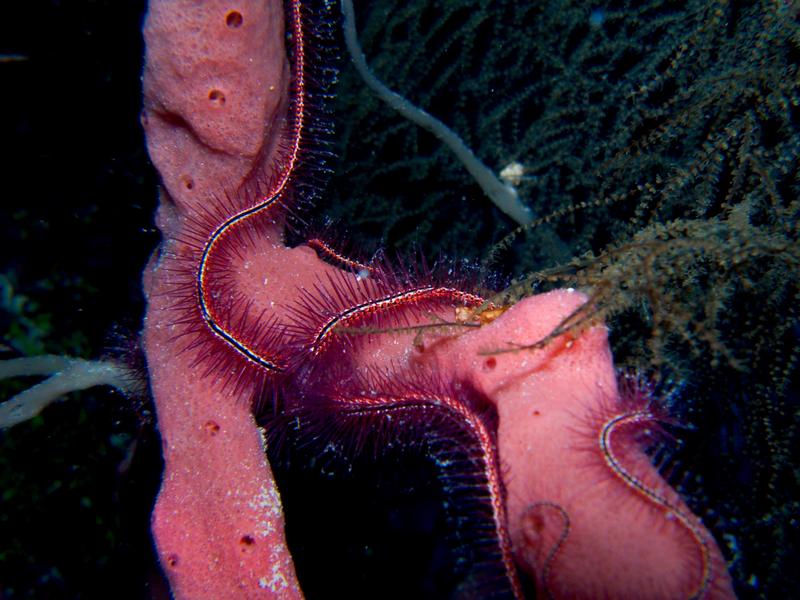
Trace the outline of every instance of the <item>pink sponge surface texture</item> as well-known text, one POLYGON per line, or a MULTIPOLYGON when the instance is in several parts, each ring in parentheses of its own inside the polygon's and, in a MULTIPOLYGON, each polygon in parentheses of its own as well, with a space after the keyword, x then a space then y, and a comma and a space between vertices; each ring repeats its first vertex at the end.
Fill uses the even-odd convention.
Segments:
MULTIPOLYGON (((508 522, 518 562, 537 580, 537 594, 543 598, 689 598, 697 591, 703 578, 702 545, 672 511, 666 510, 626 484, 608 465, 598 443, 602 426, 610 419, 631 409, 620 396, 605 326, 597 325, 575 337, 561 336, 541 349, 491 355, 486 352, 528 345, 545 337, 588 298, 573 290, 561 290, 524 299, 491 324, 432 350, 438 369, 458 374, 486 393, 497 406, 499 417, 498 443, 507 493, 508 522)), ((734 594, 722 555, 710 533, 655 469, 641 447, 616 438, 614 452, 628 472, 686 516, 708 549, 711 577, 701 596, 707 598, 733 598, 734 594)))
POLYGON ((282 509, 266 457, 263 440, 246 402, 232 395, 213 377, 204 378, 191 352, 181 352, 175 337, 173 298, 175 272, 187 267, 174 259, 182 250, 177 238, 186 235, 186 221, 207 209, 221 189, 234 188, 270 158, 272 144, 276 142, 287 94, 289 73, 284 46, 284 22, 282 2, 152 0, 145 24, 146 55, 143 119, 150 155, 161 176, 163 191, 158 220, 168 252, 152 260, 143 277, 148 301, 144 340, 165 462, 163 482, 152 517, 152 529, 160 560, 176 598, 295 598, 301 595, 285 540, 282 509))
POLYGON ((193 0, 150 1, 144 32, 147 51, 144 78, 145 107, 143 121, 151 157, 171 198, 187 208, 205 194, 219 191, 225 184, 238 184, 259 166, 259 156, 269 154, 269 144, 276 139, 270 133, 276 126, 286 101, 289 73, 284 44, 284 18, 282 2, 270 2, 209 0, 199 3, 193 0))

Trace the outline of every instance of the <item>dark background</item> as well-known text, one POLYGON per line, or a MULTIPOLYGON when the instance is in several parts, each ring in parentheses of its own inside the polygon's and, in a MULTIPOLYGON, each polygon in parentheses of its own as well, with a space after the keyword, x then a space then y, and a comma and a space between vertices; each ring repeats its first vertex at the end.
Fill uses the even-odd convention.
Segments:
MULTIPOLYGON (((138 118, 143 44, 140 31, 145 2, 82 2, 37 1, 5 4, 0 22, 0 53, 25 57, 0 63, 0 129, 3 189, 0 199, 0 320, 4 357, 53 353, 92 358, 108 352, 127 353, 133 349, 144 310, 140 273, 159 238, 151 223, 156 202, 156 178, 147 157, 138 118)), ((160 446, 147 405, 132 402, 107 389, 98 388, 70 396, 30 422, 0 434, 0 596, 4 598, 148 598, 148 584, 159 579, 149 537, 149 514, 160 477, 160 446)), ((3 397, 23 387, 26 381, 3 385, 3 397)))
MULTIPOLYGON (((139 276, 159 237, 151 223, 157 199, 156 176, 147 158, 139 122, 143 2, 38 0, 8 5, 0 22, 0 53, 26 58, 0 62, 0 135, 3 190, 0 194, 0 351, 3 357, 56 353, 79 356, 134 355, 144 306, 139 276)), ((130 401, 108 390, 90 390, 49 408, 40 417, 0 434, 0 598, 159 598, 165 593, 149 538, 149 517, 160 477, 160 445, 148 400, 130 401)), ((771 347, 769 339, 759 345, 750 372, 715 366, 704 356, 678 378, 682 392, 677 410, 690 427, 675 431, 685 441, 670 461, 673 483, 680 483, 724 547, 741 597, 789 597, 797 587, 797 560, 797 465, 797 412, 797 311, 758 317, 759 297, 743 296, 730 305, 729 340, 747 328, 774 319, 790 324, 771 347), (771 398, 765 389, 779 377, 784 385, 771 398)), ((366 255, 379 246, 476 261, 511 227, 432 138, 420 133, 370 97, 352 71, 344 69, 337 99, 339 158, 317 222, 338 231, 366 255)), ((446 584, 449 557, 435 473, 424 459, 387 456, 384 467, 313 460, 299 452, 293 463, 304 463, 295 474, 279 474, 295 507, 287 509, 290 539, 309 587, 339 575, 338 585, 368 590, 392 577, 391 562, 405 556, 418 573, 394 577, 435 599, 446 584), (342 575, 339 563, 361 565, 342 575), (331 469, 348 473, 335 479, 323 474, 331 469)), ((547 119, 547 106, 522 99, 498 134, 484 133, 482 120, 502 94, 522 96, 528 67, 542 79, 541 88, 558 87, 554 73, 524 57, 514 66, 512 55, 495 58, 523 70, 514 79, 492 64, 483 24, 470 29, 472 8, 445 10, 443 2, 423 2, 422 22, 433 23, 445 13, 451 21, 430 44, 457 34, 470 46, 428 61, 423 47, 412 57, 428 69, 406 74, 392 65, 392 47, 412 35, 401 9, 377 2, 357 5, 366 53, 382 77, 397 73, 399 89, 452 124, 476 147, 485 141, 484 158, 495 166, 526 156, 514 143, 547 119), (494 74, 483 74, 481 56, 496 67, 494 74), (452 87, 455 78, 467 89, 452 87)), ((552 208, 585 200, 591 192, 568 178, 573 154, 602 155, 614 140, 613 118, 603 120, 603 98, 574 85, 581 112, 595 102, 599 111, 564 116, 558 127, 592 132, 574 141, 531 186, 546 192, 540 200, 552 208)), ((557 229, 564 237, 574 230, 573 253, 602 249, 612 232, 611 219, 626 223, 631 206, 615 207, 608 222, 590 212, 561 220, 557 229)), ((552 257, 533 243, 514 248, 497 267, 503 278, 553 264, 552 257)), ((634 70, 640 56, 634 52, 612 60, 603 55, 585 62, 575 78, 608 80, 634 70)), ((760 125, 767 136, 798 135, 795 109, 782 124, 772 114, 760 125)), ((573 52, 592 31, 579 25, 564 35, 564 53, 573 52)), ((491 7, 521 31, 515 2, 497 2, 491 7)), ((670 139, 660 158, 680 166, 685 149, 670 139)), ((783 170, 795 174, 780 186, 782 197, 796 200, 796 162, 783 170)), ((618 357, 628 349, 622 320, 611 329, 618 357)), ((730 3, 731 23, 758 3, 730 3)), ((726 189, 731 173, 709 175, 711 189, 726 189)), ((573 15, 567 7, 552 22, 566 30, 573 15)), ((0 387, 3 397, 25 386, 22 381, 0 387)), ((627 8, 625 3, 606 2, 607 10, 627 8)), ((734 40, 739 31, 732 26, 724 38, 734 40)), ((702 106, 710 114, 730 107, 702 106)), ((675 91, 665 84, 661 101, 675 91)), ((796 46, 786 60, 797 63, 796 46)), ((574 21, 587 23, 587 10, 574 21)), ((745 335, 741 346, 755 347, 745 335)))

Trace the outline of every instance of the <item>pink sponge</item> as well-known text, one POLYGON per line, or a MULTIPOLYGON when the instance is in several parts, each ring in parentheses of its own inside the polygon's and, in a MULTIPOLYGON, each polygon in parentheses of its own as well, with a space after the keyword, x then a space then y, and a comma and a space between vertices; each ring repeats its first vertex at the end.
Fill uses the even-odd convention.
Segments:
POLYGON ((537 580, 541 598, 734 598, 732 588, 723 557, 710 533, 654 468, 637 440, 656 424, 653 418, 621 420, 622 415, 648 412, 651 408, 647 395, 628 388, 621 397, 604 326, 596 325, 573 339, 565 335, 539 350, 487 355, 486 350, 502 350, 530 344, 548 335, 562 320, 587 300, 584 295, 567 289, 533 297, 518 303, 493 323, 437 349, 435 360, 439 369, 450 370, 470 380, 496 403, 499 414, 498 446, 502 463, 506 466, 507 514, 517 559, 537 580))
POLYGON ((282 3, 274 2, 208 0, 200 5, 192 0, 150 2, 144 33, 147 51, 144 78, 145 109, 143 119, 150 155, 171 198, 180 204, 188 205, 222 189, 224 185, 234 186, 242 182, 256 168, 263 155, 268 155, 286 102, 289 72, 284 45, 284 19, 282 3))
MULTIPOLYGON (((144 336, 149 372, 163 444, 165 471, 152 522, 157 551, 176 598, 295 598, 301 595, 284 537, 283 514, 262 441, 248 404, 231 385, 230 361, 215 369, 187 329, 204 326, 193 294, 198 238, 212 217, 228 218, 220 190, 235 190, 274 160, 283 136, 289 83, 281 2, 152 0, 145 27, 147 55, 144 122, 150 154, 165 186, 157 221, 164 236, 164 252, 152 260, 144 276, 148 305, 144 336), (190 310, 175 311, 177 290, 190 310)), ((526 299, 489 324, 462 334, 432 334, 416 344, 413 334, 378 338, 354 359, 353 368, 426 369, 446 381, 467 380, 496 404, 499 417, 498 444, 507 496, 508 527, 518 563, 536 579, 541 597, 578 598, 730 598, 733 594, 721 554, 707 530, 652 467, 636 440, 653 419, 636 416, 649 408, 643 396, 620 397, 604 326, 591 327, 573 339, 563 336, 540 350, 488 355, 487 350, 503 349, 540 340, 586 299, 577 292, 561 291, 526 299)), ((287 307, 297 304, 302 288, 310 295, 340 275, 307 247, 287 248, 274 222, 233 240, 248 241, 231 252, 226 278, 232 298, 245 301, 246 312, 287 322, 287 307)), ((443 306, 439 319, 454 320, 453 307, 443 306)), ((415 322, 430 323, 428 314, 415 322)))
POLYGON ((167 0, 151 2, 144 30, 147 50, 144 78, 145 107, 143 118, 150 155, 160 174, 165 189, 158 220, 169 252, 150 264, 144 275, 148 304, 144 335, 152 392, 155 398, 165 466, 162 487, 152 516, 153 533, 161 562, 176 598, 292 598, 301 596, 285 541, 281 505, 264 452, 264 443, 246 402, 225 391, 215 377, 205 377, 191 352, 180 352, 182 345, 176 337, 174 305, 174 277, 187 266, 180 261, 181 244, 175 240, 187 237, 186 221, 207 210, 222 188, 236 187, 269 158, 279 132, 288 83, 288 68, 283 42, 283 3, 167 0))

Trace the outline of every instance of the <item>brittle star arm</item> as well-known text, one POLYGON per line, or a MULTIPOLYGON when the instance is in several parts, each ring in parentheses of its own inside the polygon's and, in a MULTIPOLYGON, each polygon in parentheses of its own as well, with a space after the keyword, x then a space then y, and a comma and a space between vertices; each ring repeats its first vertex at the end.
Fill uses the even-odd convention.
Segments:
POLYGON ((101 385, 108 385, 127 395, 135 393, 140 384, 127 368, 113 361, 96 361, 52 355, 44 355, 0 361, 0 380, 14 377, 33 376, 49 376, 47 379, 19 393, 0 405, 0 429, 7 428, 32 418, 39 414, 45 407, 67 393, 101 385))
POLYGON ((532 210, 521 202, 515 188, 502 182, 465 144, 455 132, 429 113, 415 106, 402 96, 391 90, 376 77, 370 70, 358 41, 352 0, 342 0, 342 8, 344 16, 344 31, 346 44, 354 65, 367 86, 375 92, 379 98, 404 117, 430 132, 443 142, 457 157, 489 198, 498 208, 521 226, 531 223, 535 219, 532 210))

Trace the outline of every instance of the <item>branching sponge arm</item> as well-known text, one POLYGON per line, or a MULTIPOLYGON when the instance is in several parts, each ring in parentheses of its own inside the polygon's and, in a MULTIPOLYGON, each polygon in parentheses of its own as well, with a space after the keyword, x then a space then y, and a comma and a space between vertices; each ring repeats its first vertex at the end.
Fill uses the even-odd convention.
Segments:
POLYGON ((465 144, 457 134, 443 123, 425 111, 415 106, 403 97, 386 87, 370 70, 358 41, 352 0, 342 0, 345 40, 354 65, 365 82, 381 99, 400 114, 433 134, 450 148, 487 195, 498 208, 521 225, 528 225, 534 218, 532 211, 521 202, 515 189, 499 180, 491 170, 487 168, 465 144))

